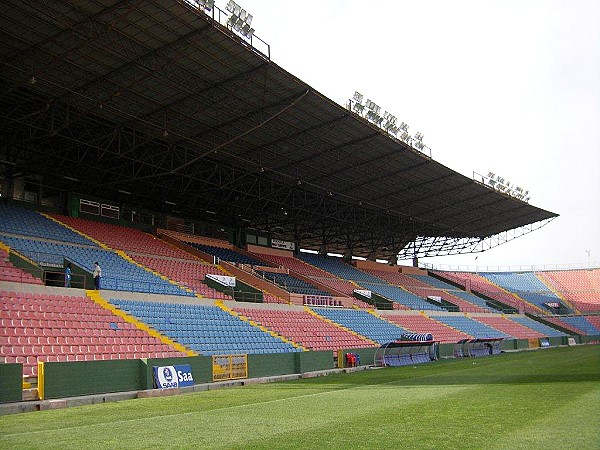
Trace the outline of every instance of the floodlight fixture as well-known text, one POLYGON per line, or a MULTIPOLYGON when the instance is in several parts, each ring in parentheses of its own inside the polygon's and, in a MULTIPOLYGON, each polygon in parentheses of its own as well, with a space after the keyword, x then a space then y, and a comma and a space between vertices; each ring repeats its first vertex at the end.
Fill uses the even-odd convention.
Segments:
POLYGON ((405 132, 408 133, 409 125, 404 122, 403 121, 399 127, 400 129, 401 130, 405 132))
POLYGON ((252 38, 253 35, 255 30, 254 29, 253 27, 252 29, 248 23, 242 27, 241 32, 245 37, 249 39, 252 38))
POLYGON ((424 135, 422 133, 418 132, 415 135, 415 139, 420 142, 422 143, 424 135))
POLYGON ((238 11, 240 7, 232 0, 229 0, 226 6, 226 10, 231 13, 235 13, 237 7, 238 11))
POLYGON ((387 132, 395 136, 398 132, 399 129, 398 128, 395 124, 391 123, 388 121, 383 125, 387 132))
POLYGON ((385 122, 383 126, 386 130, 390 131, 391 130, 395 130, 394 134, 396 131, 397 133, 398 127, 396 126, 397 122, 397 118, 391 114, 389 112, 385 111, 383 117, 385 121, 385 122))
POLYGON ((353 98, 353 100, 357 103, 362 104, 363 99, 363 95, 361 94, 357 91, 355 91, 353 98))
POLYGON ((353 108, 353 110, 359 114, 362 114, 364 110, 365 106, 363 104, 359 103, 354 103, 353 108))
POLYGON ((377 124, 380 123, 383 119, 382 117, 377 114, 378 113, 372 110, 369 110, 367 113, 367 119, 377 124))
POLYGON ((251 39, 255 30, 251 26, 253 16, 232 0, 230 0, 226 6, 226 10, 231 13, 227 22, 227 26, 239 33, 246 38, 251 39))
POLYGON ((245 23, 249 25, 252 23, 253 17, 253 16, 244 10, 241 10, 240 13, 240 19, 244 21, 245 23))
POLYGON ((489 179, 493 179, 495 176, 495 174, 491 172, 488 172, 488 177, 489 179))
POLYGON ((414 144, 415 148, 417 148, 419 150, 423 150, 425 146, 425 144, 421 141, 423 140, 416 140, 414 144))
POLYGON ((372 111, 376 114, 379 115, 381 109, 382 108, 371 100, 369 98, 366 102, 366 108, 372 111))
POLYGON ((205 10, 210 11, 214 6, 215 0, 197 0, 198 7, 205 10))

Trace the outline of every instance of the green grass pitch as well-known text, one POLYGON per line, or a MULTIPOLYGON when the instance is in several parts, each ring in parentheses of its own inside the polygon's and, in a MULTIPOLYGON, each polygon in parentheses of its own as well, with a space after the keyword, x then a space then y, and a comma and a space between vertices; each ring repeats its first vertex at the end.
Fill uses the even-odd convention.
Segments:
POLYGON ((241 449, 600 449, 600 345, 528 351, 474 359, 453 359, 415 366, 369 370, 317 378, 208 391, 173 397, 134 400, 0 417, 0 449, 85 449, 89 448, 110 449, 222 448, 241 449))

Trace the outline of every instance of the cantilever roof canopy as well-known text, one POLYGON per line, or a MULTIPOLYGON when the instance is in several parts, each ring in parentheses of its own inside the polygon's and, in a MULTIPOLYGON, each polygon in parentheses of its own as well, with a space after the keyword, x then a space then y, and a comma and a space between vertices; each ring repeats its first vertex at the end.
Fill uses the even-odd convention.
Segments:
POLYGON ((391 258, 413 243, 412 251, 417 257, 440 252, 440 247, 415 247, 415 239, 438 239, 463 251, 472 250, 472 243, 507 231, 551 219, 557 215, 493 190, 442 165, 327 98, 270 60, 267 54, 216 21, 223 11, 204 13, 184 1, 50 0, 43 2, 7 1, 0 4, 0 113, 1 159, 5 178, 17 173, 42 175, 45 186, 84 193, 160 211, 170 208, 189 218, 217 220, 224 225, 267 232, 274 236, 315 250, 325 244, 330 252, 350 249, 354 255, 391 258))

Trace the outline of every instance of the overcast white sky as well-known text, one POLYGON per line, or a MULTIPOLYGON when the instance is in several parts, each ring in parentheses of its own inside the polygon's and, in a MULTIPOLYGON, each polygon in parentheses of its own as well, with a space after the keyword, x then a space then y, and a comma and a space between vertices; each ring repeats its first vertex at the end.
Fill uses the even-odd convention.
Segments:
MULTIPOLYGON (((238 0, 239 4, 255 17, 252 24, 258 36, 270 44, 272 60, 342 106, 357 90, 411 126, 410 133, 422 132, 435 160, 467 176, 493 172, 530 191, 532 204, 561 216, 537 231, 483 253, 421 260, 428 263, 477 267, 573 264, 588 264, 600 265, 600 0, 370 0, 306 0, 299 2, 276 0, 238 0)), ((216 5, 224 9, 226 0, 217 0, 216 5)))

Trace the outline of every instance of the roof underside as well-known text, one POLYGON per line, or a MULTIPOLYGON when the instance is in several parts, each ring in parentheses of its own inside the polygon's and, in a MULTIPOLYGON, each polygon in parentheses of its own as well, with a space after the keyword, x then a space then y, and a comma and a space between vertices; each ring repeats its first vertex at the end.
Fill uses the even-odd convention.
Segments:
POLYGON ((59 0, 32 2, 9 0, 0 4, 0 115, 1 157, 5 177, 15 173, 42 174, 44 185, 109 198, 158 211, 164 210, 166 201, 182 215, 200 220, 209 218, 232 227, 260 230, 310 249, 326 244, 329 251, 351 250, 354 255, 390 258, 420 237, 478 240, 557 216, 496 191, 447 168, 312 89, 210 17, 177 0, 128 1, 109 0, 59 0), (64 176, 82 181, 78 184, 65 180, 64 176))

